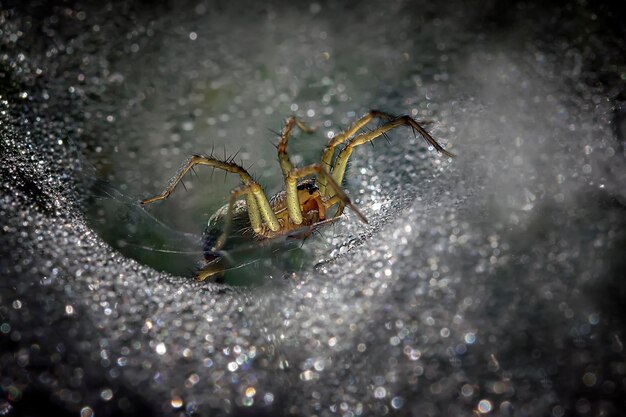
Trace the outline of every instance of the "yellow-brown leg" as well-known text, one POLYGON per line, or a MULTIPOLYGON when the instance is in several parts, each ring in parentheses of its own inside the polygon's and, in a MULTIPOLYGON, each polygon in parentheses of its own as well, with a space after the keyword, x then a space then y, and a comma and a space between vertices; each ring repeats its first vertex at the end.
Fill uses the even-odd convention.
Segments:
POLYGON ((316 174, 324 178, 329 186, 333 189, 334 195, 338 197, 344 205, 346 205, 352 209, 363 222, 367 223, 365 216, 353 205, 348 197, 339 186, 320 164, 314 164, 300 168, 293 169, 288 175, 285 181, 286 185, 287 207, 291 221, 295 224, 301 224, 303 220, 298 196, 297 185, 297 180, 306 176, 316 174))
POLYGON ((416 131, 431 145, 439 152, 449 157, 454 157, 455 155, 444 149, 419 123, 409 116, 401 116, 390 121, 372 131, 360 134, 349 140, 336 158, 332 171, 332 177, 337 184, 341 184, 344 176, 348 160, 352 152, 354 147, 369 142, 391 130, 404 125, 408 126, 416 131))
MULTIPOLYGON (((359 119, 346 130, 335 135, 329 142, 323 152, 322 159, 322 164, 327 171, 330 172, 332 168, 332 156, 333 158, 335 148, 347 140, 372 120, 376 118, 389 121, 394 119, 395 117, 389 114, 376 110, 371 110, 359 119)), ((327 190, 326 181, 324 177, 318 175, 317 181, 321 196, 328 195, 327 190)))
POLYGON ((304 133, 313 133, 316 129, 308 127, 299 120, 294 115, 285 120, 285 124, 281 133, 278 148, 278 156, 283 176, 286 178, 289 173, 295 168, 289 158, 287 151, 287 146, 290 134, 296 124, 304 133))
POLYGON ((204 165, 239 174, 244 185, 251 187, 252 192, 246 194, 246 200, 251 226, 255 232, 259 232, 262 227, 262 220, 265 220, 271 230, 275 231, 279 229, 278 221, 271 209, 267 198, 260 186, 250 175, 244 168, 234 163, 221 161, 211 157, 194 155, 183 164, 175 176, 170 180, 169 184, 162 193, 154 197, 146 199, 141 202, 142 205, 148 204, 168 198, 185 174, 196 165, 204 165))
POLYGON ((336 196, 333 196, 333 197, 325 201, 325 205, 326 209, 328 209, 335 205, 339 205, 336 211, 333 216, 333 219, 341 216, 345 207, 346 206, 342 203, 341 199, 336 196))
POLYGON ((217 257, 217 258, 207 263, 196 275, 196 280, 203 281, 210 277, 217 276, 221 276, 224 272, 228 265, 226 260, 222 257, 217 257))
POLYGON ((243 185, 231 191, 231 194, 227 211, 224 228, 215 245, 210 251, 217 253, 224 246, 226 239, 229 235, 232 222, 233 211, 234 205, 237 199, 243 196, 252 196, 252 200, 256 199, 260 206, 259 209, 260 213, 269 225, 271 224, 271 220, 269 220, 268 215, 271 214, 276 222, 275 228, 270 227, 273 231, 277 231, 280 228, 278 222, 268 203, 266 208, 261 202, 263 199, 267 202, 265 195, 261 189, 260 185, 256 183, 245 185, 243 185))

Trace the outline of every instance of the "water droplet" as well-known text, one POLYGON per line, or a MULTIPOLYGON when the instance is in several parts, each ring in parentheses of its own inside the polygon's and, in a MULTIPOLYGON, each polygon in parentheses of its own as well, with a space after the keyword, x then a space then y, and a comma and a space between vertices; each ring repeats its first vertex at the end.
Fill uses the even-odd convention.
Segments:
POLYGON ((80 417, 94 417, 95 415, 94 411, 88 406, 86 406, 82 408, 80 412, 80 417))
POLYGON ((100 395, 103 400, 106 401, 110 401, 113 397, 113 392, 111 389, 107 388, 103 390, 102 390, 100 395))
POLYGON ((477 408, 479 412, 484 414, 489 413, 492 409, 492 403, 488 400, 484 399, 479 401, 477 408))
POLYGON ((182 407, 183 403, 183 401, 181 397, 177 396, 173 396, 171 400, 171 406, 174 408, 178 408, 182 407))
POLYGON ((162 355, 164 355, 167 351, 167 349, 164 343, 159 343, 158 345, 157 343, 156 350, 157 354, 162 355))

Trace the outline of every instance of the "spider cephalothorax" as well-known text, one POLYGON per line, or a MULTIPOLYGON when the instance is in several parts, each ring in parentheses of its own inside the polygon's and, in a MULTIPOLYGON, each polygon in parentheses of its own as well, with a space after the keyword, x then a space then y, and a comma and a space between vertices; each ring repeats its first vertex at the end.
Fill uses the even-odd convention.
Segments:
POLYGON ((207 264, 198 275, 198 279, 203 280, 219 272, 223 262, 220 252, 235 223, 236 235, 251 237, 258 240, 270 239, 282 235, 306 236, 315 228, 335 220, 341 215, 345 206, 350 207, 362 221, 367 222, 366 218, 351 202, 340 186, 342 182, 349 158, 354 147, 367 143, 393 129, 405 125, 420 133, 423 138, 438 151, 450 157, 454 156, 435 141, 419 123, 409 116, 395 117, 382 112, 373 110, 355 122, 349 129, 334 136, 324 150, 321 163, 298 168, 293 165, 287 153, 288 139, 295 125, 305 132, 313 132, 293 116, 287 119, 281 133, 278 148, 278 156, 285 183, 285 189, 269 200, 262 188, 243 167, 231 161, 223 161, 210 156, 193 155, 170 181, 170 185, 159 195, 142 201, 146 204, 167 198, 186 173, 196 165, 205 165, 239 174, 242 185, 231 192, 229 203, 216 212, 209 220, 205 252, 207 264), (355 134, 375 117, 386 122, 372 131, 355 134), (343 148, 333 160, 336 147, 343 144, 343 148), (239 200, 245 197, 245 203, 239 200), (314 178, 304 179, 314 175, 314 178))

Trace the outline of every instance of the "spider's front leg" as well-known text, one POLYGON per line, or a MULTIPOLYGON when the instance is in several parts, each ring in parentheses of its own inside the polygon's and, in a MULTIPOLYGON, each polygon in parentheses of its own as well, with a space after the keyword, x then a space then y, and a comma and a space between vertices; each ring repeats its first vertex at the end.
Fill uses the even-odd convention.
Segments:
MULTIPOLYGON (((345 146, 338 155, 335 161, 332 171, 332 177, 336 183, 341 184, 343 179, 349 158, 354 147, 370 142, 380 136, 384 135, 388 131, 404 125, 411 127, 415 131, 419 133, 423 138, 439 152, 449 157, 455 157, 455 155, 443 148, 419 123, 409 116, 400 116, 369 132, 359 134, 346 142, 345 146)), ((326 194, 332 196, 327 190, 326 194)))
POLYGON ((328 185, 332 188, 335 194, 343 204, 351 208, 363 222, 368 223, 366 218, 352 203, 349 198, 337 183, 326 171, 321 164, 313 164, 301 168, 293 169, 287 176, 285 181, 286 185, 287 206, 290 219, 295 224, 301 224, 303 220, 300 203, 298 196, 297 183, 299 179, 309 175, 316 174, 322 176, 326 180, 328 185))
MULTIPOLYGON (((252 196, 258 205, 259 217, 262 217, 272 231, 275 232, 281 228, 277 218, 270 205, 266 195, 259 184, 255 182, 250 184, 241 186, 231 191, 231 195, 225 220, 225 225, 223 230, 215 245, 210 251, 217 252, 224 246, 226 239, 229 235, 232 222, 233 212, 234 205, 237 199, 243 196, 252 196)), ((248 210, 250 213, 250 206, 248 210)))
MULTIPOLYGON (((387 113, 376 110, 371 110, 366 114, 355 122, 346 130, 335 135, 329 142, 323 152, 322 159, 322 166, 329 172, 331 172, 332 166, 332 158, 334 154, 335 148, 343 143, 371 121, 376 118, 387 121, 395 119, 395 117, 387 113)), ((328 195, 327 188, 326 178, 321 175, 318 175, 317 180, 321 196, 328 195)))
POLYGON ((287 150, 288 140, 293 129, 296 125, 304 132, 309 134, 315 132, 315 129, 307 126, 293 115, 285 120, 285 123, 282 131, 280 135, 279 143, 277 148, 279 161, 284 178, 286 178, 288 175, 294 168, 293 164, 290 160, 287 150))

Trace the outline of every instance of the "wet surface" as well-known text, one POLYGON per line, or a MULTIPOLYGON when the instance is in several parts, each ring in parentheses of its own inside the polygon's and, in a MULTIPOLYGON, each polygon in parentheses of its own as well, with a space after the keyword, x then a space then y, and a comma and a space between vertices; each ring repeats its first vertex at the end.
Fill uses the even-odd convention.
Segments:
POLYGON ((365 415, 619 415, 624 409, 624 328, 626 215, 623 106, 625 71, 622 19, 607 7, 573 6, 564 10, 527 4, 423 6, 400 2, 383 7, 362 2, 351 10, 322 2, 290 7, 275 3, 246 7, 181 2, 155 7, 127 1, 96 7, 74 1, 58 6, 35 3, 2 9, 0 16, 0 216, 2 220, 0 310, 0 415, 138 415, 142 414, 365 415), (460 157, 450 161, 429 150, 407 130, 355 151, 344 187, 371 222, 364 226, 351 212, 302 247, 307 260, 295 268, 281 264, 261 274, 273 284, 251 289, 196 283, 183 273, 188 259, 173 267, 177 255, 164 261, 164 248, 192 252, 210 214, 222 205, 237 180, 201 171, 169 200, 143 211, 136 202, 159 192, 189 153, 237 154, 273 195, 282 188, 273 144, 283 118, 292 113, 319 127, 315 135, 294 137, 291 151, 298 163, 315 162, 328 137, 371 108, 433 120, 430 132, 460 157))

